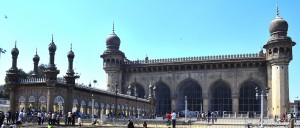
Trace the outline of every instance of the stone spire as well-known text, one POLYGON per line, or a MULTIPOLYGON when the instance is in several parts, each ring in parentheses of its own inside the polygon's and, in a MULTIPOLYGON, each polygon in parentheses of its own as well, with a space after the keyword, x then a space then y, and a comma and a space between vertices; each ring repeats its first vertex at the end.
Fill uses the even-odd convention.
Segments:
POLYGON ((33 58, 34 66, 34 68, 32 76, 35 76, 35 78, 38 74, 38 65, 40 58, 37 53, 37 49, 36 48, 36 53, 33 58))
POLYGON ((19 76, 19 72, 17 66, 17 60, 19 53, 19 51, 17 47, 16 46, 17 41, 15 41, 15 47, 11 50, 12 60, 12 66, 7 72, 8 81, 9 83, 14 82, 18 82, 19 76))
POLYGON ((60 71, 58 70, 57 69, 54 63, 55 59, 55 56, 56 46, 53 40, 53 33, 52 35, 52 39, 51 43, 50 43, 48 48, 50 57, 48 66, 45 71, 44 71, 48 82, 51 83, 55 82, 53 83, 55 83, 57 78, 57 73, 58 75, 60 71))
POLYGON ((65 80, 66 78, 67 84, 71 84, 75 85, 75 79, 80 77, 78 76, 73 75, 75 74, 73 68, 73 62, 75 55, 73 51, 72 50, 72 43, 70 49, 70 50, 67 56, 68 58, 69 63, 68 64, 68 69, 66 75, 64 76, 65 80))

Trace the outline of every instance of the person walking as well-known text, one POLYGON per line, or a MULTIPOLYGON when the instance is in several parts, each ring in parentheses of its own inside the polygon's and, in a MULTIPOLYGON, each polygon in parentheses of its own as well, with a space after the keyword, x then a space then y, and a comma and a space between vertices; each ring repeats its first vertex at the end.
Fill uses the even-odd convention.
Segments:
POLYGON ((176 114, 175 109, 171 115, 172 123, 173 128, 177 127, 176 126, 176 114))

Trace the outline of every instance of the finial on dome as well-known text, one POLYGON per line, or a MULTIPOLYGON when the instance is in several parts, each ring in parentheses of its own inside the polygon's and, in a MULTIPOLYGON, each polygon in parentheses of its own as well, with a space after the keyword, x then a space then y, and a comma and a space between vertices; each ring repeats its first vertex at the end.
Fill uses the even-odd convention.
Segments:
POLYGON ((15 42, 15 47, 16 49, 17 40, 15 42))
POLYGON ((72 52, 72 42, 71 45, 70 49, 72 52))
POLYGON ((53 38, 53 33, 52 36, 52 43, 54 43, 53 38))
POLYGON ((115 34, 114 29, 114 23, 113 21, 113 26, 112 30, 113 34, 115 34))
POLYGON ((276 16, 279 17, 279 11, 278 4, 278 0, 277 0, 276 5, 276 16))
POLYGON ((36 49, 36 56, 37 54, 37 47, 36 49))

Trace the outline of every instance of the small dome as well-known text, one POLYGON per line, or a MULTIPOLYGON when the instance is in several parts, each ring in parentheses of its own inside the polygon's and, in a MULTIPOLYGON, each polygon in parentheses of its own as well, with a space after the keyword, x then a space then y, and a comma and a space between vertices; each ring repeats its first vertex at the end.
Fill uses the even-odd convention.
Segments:
POLYGON ((106 39, 106 44, 108 48, 117 48, 118 49, 120 45, 120 41, 121 42, 119 37, 114 33, 110 34, 106 39))
POLYGON ((53 41, 52 43, 50 43, 48 48, 49 50, 49 52, 55 52, 56 50, 56 46, 53 41))
POLYGON ((19 52, 18 47, 17 49, 16 47, 12 49, 11 52, 12 56, 18 56, 19 52))
POLYGON ((73 51, 71 50, 70 50, 67 56, 69 59, 74 59, 75 55, 73 51))
POLYGON ((271 34, 275 32, 287 32, 288 30, 288 23, 282 18, 278 16, 270 23, 269 30, 270 34, 271 34))
POLYGON ((34 54, 33 60, 34 62, 38 62, 40 59, 40 57, 36 54, 35 56, 34 54))

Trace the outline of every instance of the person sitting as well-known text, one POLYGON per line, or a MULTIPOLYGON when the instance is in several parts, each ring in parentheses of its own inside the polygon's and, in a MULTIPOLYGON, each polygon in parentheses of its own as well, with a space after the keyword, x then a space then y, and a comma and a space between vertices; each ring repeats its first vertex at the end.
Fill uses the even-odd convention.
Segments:
POLYGON ((128 120, 128 125, 127 123, 128 128, 134 128, 134 125, 132 121, 130 120, 128 120))

